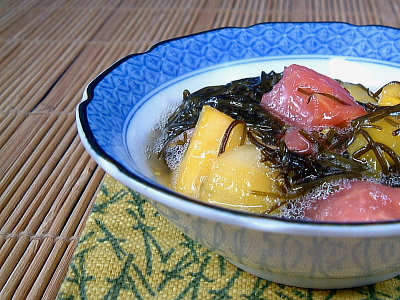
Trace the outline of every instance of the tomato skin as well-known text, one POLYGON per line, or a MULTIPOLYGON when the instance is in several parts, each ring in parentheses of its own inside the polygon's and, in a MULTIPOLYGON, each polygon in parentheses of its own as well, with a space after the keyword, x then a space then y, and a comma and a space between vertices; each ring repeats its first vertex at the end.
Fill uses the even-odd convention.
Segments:
POLYGON ((343 187, 343 189, 329 196, 325 199, 320 199, 311 207, 306 210, 305 215, 306 218, 317 221, 342 222, 370 222, 379 221, 400 220, 400 202, 399 193, 400 189, 371 182, 365 181, 351 181, 343 187))
POLYGON ((271 112, 282 119, 290 125, 305 128, 320 126, 331 126, 344 127, 349 125, 350 121, 367 113, 365 109, 357 103, 346 89, 337 81, 306 67, 293 64, 285 69, 282 79, 275 85, 271 91, 263 95, 261 103, 264 109, 271 112))

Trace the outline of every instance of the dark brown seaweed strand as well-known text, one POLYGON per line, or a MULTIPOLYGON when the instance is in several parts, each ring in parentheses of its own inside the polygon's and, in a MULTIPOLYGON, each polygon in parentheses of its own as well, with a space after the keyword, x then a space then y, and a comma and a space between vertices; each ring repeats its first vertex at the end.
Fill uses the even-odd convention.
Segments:
POLYGON ((383 86, 374 93, 373 94, 372 98, 373 96, 373 98, 377 98, 381 93, 386 86, 393 84, 400 84, 400 82, 398 81, 392 81, 388 83, 383 86))
POLYGON ((326 133, 326 137, 325 140, 328 145, 331 145, 337 133, 337 130, 333 128, 330 128, 327 134, 326 133))
POLYGON ((380 111, 375 113, 372 113, 375 115, 371 115, 368 121, 370 124, 367 123, 362 125, 362 127, 369 128, 367 127, 372 127, 372 124, 379 121, 388 116, 389 115, 385 113, 387 112, 383 110, 380 111))
MULTIPOLYGON (((251 130, 250 129, 247 133, 247 136, 252 144, 253 144, 257 147, 263 150, 264 150, 269 147, 266 145, 259 140, 251 130)), ((270 152, 272 151, 268 151, 266 152, 270 152)))
POLYGON ((184 132, 183 133, 183 140, 179 140, 177 141, 177 145, 182 146, 184 146, 188 141, 188 136, 186 131, 184 132))
POLYGON ((365 124, 360 127, 363 129, 370 128, 375 129, 380 131, 383 130, 382 126, 371 124, 365 124))
POLYGON ((357 172, 361 171, 366 169, 366 165, 358 160, 352 159, 354 158, 347 157, 329 150, 325 150, 321 153, 324 157, 329 158, 330 163, 331 162, 335 164, 334 165, 342 167, 346 170, 349 170, 357 172))
POLYGON ((287 200, 279 203, 277 203, 271 207, 266 211, 266 214, 270 214, 278 209, 283 206, 287 204, 288 202, 287 200))
POLYGON ((358 172, 344 172, 342 173, 337 173, 320 177, 310 181, 298 183, 292 183, 292 186, 293 190, 304 191, 306 191, 310 189, 318 186, 325 182, 332 181, 338 181, 344 179, 344 178, 349 179, 359 178, 362 177, 358 172))
POLYGON ((371 115, 368 121, 368 122, 372 123, 370 124, 363 124, 362 126, 367 128, 372 126, 370 125, 376 122, 381 120, 386 117, 390 115, 391 114, 387 114, 385 110, 381 110, 383 111, 378 111, 381 113, 377 113, 372 116, 371 115))
POLYGON ((307 96, 311 96, 315 93, 310 91, 309 91, 305 89, 299 87, 298 89, 297 87, 297 91, 307 96))
POLYGON ((372 146, 370 144, 366 144, 368 145, 362 147, 356 151, 352 154, 353 158, 357 159, 371 150, 372 150, 372 146))
POLYGON ((269 162, 273 162, 275 158, 271 153, 271 152, 264 150, 266 149, 261 149, 261 152, 262 156, 260 160, 260 162, 264 163, 269 162))
MULTIPOLYGON (((365 106, 366 106, 367 111, 375 111, 377 107, 377 105, 373 103, 369 102, 365 103, 362 104, 365 106)), ((378 102, 378 100, 374 98, 373 99, 378 102)))
POLYGON ((279 157, 281 158, 281 162, 284 163, 288 163, 290 160, 290 153, 288 148, 287 147, 286 143, 282 142, 278 145, 280 146, 277 148, 279 152, 279 157))
POLYGON ((190 95, 190 91, 186 89, 183 91, 183 100, 184 100, 188 99, 190 95))
POLYGON ((400 104, 397 104, 397 105, 380 108, 380 107, 375 108, 378 110, 369 113, 363 116, 357 118, 352 121, 351 124, 353 127, 358 128, 375 122, 385 117, 396 115, 400 113, 400 104))
POLYGON ((240 145, 243 145, 245 141, 247 129, 246 128, 246 122, 239 120, 236 120, 232 121, 226 130, 222 139, 218 153, 218 156, 225 152, 227 144, 228 144, 229 138, 233 130, 237 125, 242 124, 244 127, 243 134, 242 132, 242 137, 240 145))
POLYGON ((400 129, 400 123, 397 122, 387 117, 383 119, 388 123, 388 124, 392 126, 400 129))
POLYGON ((341 104, 342 105, 349 106, 351 105, 347 103, 335 96, 327 93, 319 92, 311 92, 301 88, 297 88, 297 91, 309 97, 307 101, 307 103, 309 103, 314 95, 320 95, 325 96, 341 104))
POLYGON ((311 134, 309 134, 306 130, 302 129, 299 129, 298 132, 299 134, 309 141, 309 142, 314 144, 317 143, 319 144, 319 142, 316 138, 316 137, 311 134))
POLYGON ((253 144, 262 151, 263 151, 267 152, 271 154, 275 149, 265 144, 257 138, 259 137, 257 132, 250 129, 250 130, 247 131, 247 136, 252 144, 253 144))
POLYGON ((287 174, 283 174, 283 180, 282 189, 285 195, 288 195, 290 191, 291 193, 291 188, 292 184, 290 179, 288 175, 287 174))
POLYGON ((388 146, 382 143, 376 142, 376 145, 379 147, 393 160, 395 169, 398 170, 400 170, 400 158, 398 154, 391 148, 388 146))
POLYGON ((371 145, 371 149, 374 153, 377 159, 377 160, 380 165, 382 169, 382 173, 384 174, 388 174, 390 165, 388 161, 382 151, 382 150, 372 138, 369 133, 364 130, 359 130, 360 134, 366 139, 367 143, 371 145))
POLYGON ((348 136, 341 136, 339 140, 332 146, 334 147, 329 147, 329 146, 332 142, 332 141, 336 134, 336 130, 329 130, 327 137, 323 140, 320 139, 317 132, 308 133, 307 131, 303 129, 299 129, 298 131, 301 136, 302 136, 311 143, 318 145, 321 149, 321 147, 326 148, 324 147, 337 149, 342 146, 344 142, 348 140, 348 136))
POLYGON ((396 129, 398 130, 394 130, 392 133, 393 136, 399 136, 400 134, 400 129, 396 129))
POLYGON ((351 136, 347 135, 343 135, 333 144, 332 145, 332 149, 339 149, 343 147, 344 145, 347 146, 349 145, 351 140, 351 136))

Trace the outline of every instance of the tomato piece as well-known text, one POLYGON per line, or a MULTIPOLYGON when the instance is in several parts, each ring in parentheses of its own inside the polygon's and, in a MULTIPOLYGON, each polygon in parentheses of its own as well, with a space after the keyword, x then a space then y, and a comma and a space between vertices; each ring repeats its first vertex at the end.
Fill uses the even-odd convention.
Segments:
POLYGON ((271 91, 263 95, 261 103, 264 109, 271 112, 282 119, 290 125, 305 128, 320 126, 331 126, 344 127, 348 125, 350 121, 367 113, 365 109, 356 102, 350 94, 340 83, 335 80, 306 67, 293 64, 285 69, 281 80, 275 85, 271 91))
POLYGON ((319 199, 316 203, 306 210, 305 214, 306 218, 319 221, 346 222, 368 222, 377 221, 400 220, 400 199, 398 196, 400 189, 366 181, 352 181, 347 184, 342 189, 335 193, 330 195, 325 199, 319 199))
POLYGON ((300 134, 298 129, 294 128, 292 128, 287 131, 283 137, 284 140, 287 147, 291 150, 300 153, 305 154, 309 154, 313 152, 313 147, 310 141, 308 141, 305 137, 300 134))

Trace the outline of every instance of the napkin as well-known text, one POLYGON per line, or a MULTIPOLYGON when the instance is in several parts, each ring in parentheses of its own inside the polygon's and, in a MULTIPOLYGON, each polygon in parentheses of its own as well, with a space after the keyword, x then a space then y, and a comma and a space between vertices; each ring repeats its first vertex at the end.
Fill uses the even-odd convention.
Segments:
POLYGON ((400 276, 374 285, 340 290, 322 290, 299 288, 280 284, 259 278, 244 271, 231 264, 222 257, 197 243, 179 231, 153 208, 142 195, 128 188, 107 174, 101 187, 65 278, 58 295, 58 300, 97 299, 169 299, 196 299, 203 300, 207 299, 280 300, 322 300, 352 299, 367 300, 400 299, 400 276))

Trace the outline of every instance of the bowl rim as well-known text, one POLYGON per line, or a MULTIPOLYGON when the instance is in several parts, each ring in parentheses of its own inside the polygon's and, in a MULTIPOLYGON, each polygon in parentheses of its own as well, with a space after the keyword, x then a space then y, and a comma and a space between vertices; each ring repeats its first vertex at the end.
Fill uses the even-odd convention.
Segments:
MULTIPOLYGON (((79 135, 84 146, 95 161, 110 175, 126 185, 136 186, 138 192, 148 197, 163 195, 170 199, 178 199, 181 205, 178 209, 185 210, 193 206, 200 206, 208 212, 215 212, 227 214, 228 218, 224 221, 230 222, 231 217, 253 220, 253 224, 260 229, 265 228, 270 229, 275 226, 279 227, 276 232, 282 232, 282 228, 287 230, 293 233, 293 225, 300 226, 297 234, 306 234, 302 231, 306 228, 310 228, 315 235, 315 230, 322 234, 339 230, 339 235, 348 236, 348 232, 344 232, 343 229, 347 230, 351 228, 353 232, 349 235, 355 235, 360 236, 359 228, 373 228, 373 233, 363 233, 367 236, 395 235, 395 232, 388 232, 387 226, 391 224, 393 228, 398 234, 400 231, 400 220, 396 220, 372 222, 350 222, 344 223, 306 220, 302 219, 285 219, 264 214, 254 213, 223 207, 207 203, 203 201, 186 196, 164 186, 155 184, 151 180, 147 181, 136 175, 108 154, 98 143, 93 133, 90 128, 87 112, 88 106, 94 98, 94 89, 104 78, 116 68, 131 58, 149 53, 161 45, 177 40, 189 38, 199 35, 212 32, 229 29, 234 29, 245 30, 256 26, 268 24, 284 24, 288 25, 315 24, 323 24, 328 25, 333 24, 340 24, 351 27, 361 28, 366 27, 396 30, 400 30, 399 28, 380 25, 359 25, 343 22, 265 22, 243 27, 224 27, 212 29, 182 36, 164 40, 154 44, 146 51, 127 55, 119 59, 89 82, 83 92, 82 100, 78 105, 76 109, 76 120, 79 135), (266 225, 259 226, 266 221, 270 222, 266 225)), ((203 216, 210 216, 206 212, 203 216)), ((243 226, 248 227, 245 223, 243 226)))

